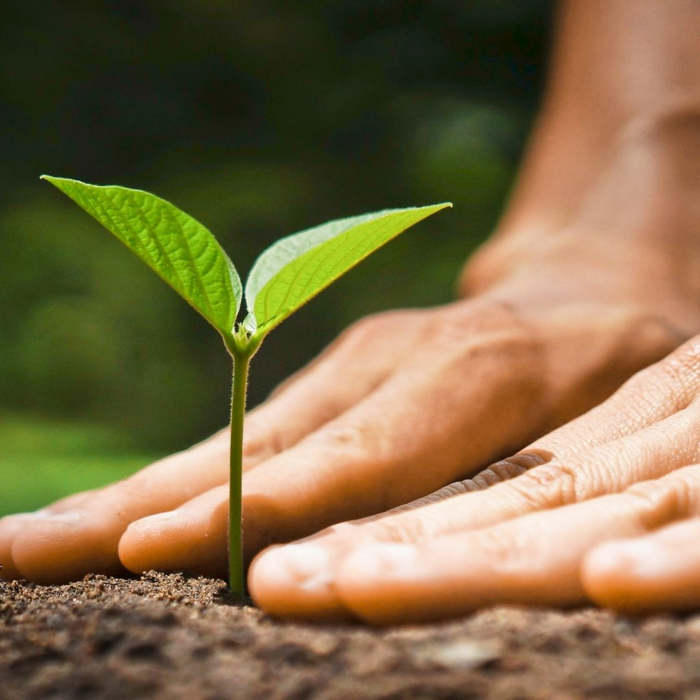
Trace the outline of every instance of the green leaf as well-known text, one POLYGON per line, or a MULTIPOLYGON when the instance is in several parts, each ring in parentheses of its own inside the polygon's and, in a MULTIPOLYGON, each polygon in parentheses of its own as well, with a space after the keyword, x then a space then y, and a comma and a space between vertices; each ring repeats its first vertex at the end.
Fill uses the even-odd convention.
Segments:
POLYGON ((145 191, 115 186, 95 186, 75 180, 45 175, 41 176, 62 191, 110 231, 189 303, 227 339, 231 339, 242 296, 241 280, 231 261, 212 234, 199 222, 167 201, 145 191))
POLYGON ((258 336, 264 335, 339 277, 374 251, 411 226, 452 204, 443 203, 429 206, 388 210, 332 221, 281 239, 264 251, 256 261, 246 283, 245 294, 249 313, 244 322, 248 331, 258 336))

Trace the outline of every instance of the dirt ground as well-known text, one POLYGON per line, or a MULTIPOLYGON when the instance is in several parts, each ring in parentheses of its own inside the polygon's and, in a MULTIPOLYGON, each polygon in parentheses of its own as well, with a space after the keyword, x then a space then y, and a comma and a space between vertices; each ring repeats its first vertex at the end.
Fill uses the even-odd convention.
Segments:
POLYGON ((700 614, 682 617, 660 616, 627 620, 605 611, 586 609, 566 612, 499 607, 481 611, 461 620, 448 623, 377 630, 358 625, 317 626, 276 621, 252 607, 234 605, 228 600, 223 581, 150 573, 133 581, 93 575, 70 585, 44 587, 20 582, 0 583, 0 698, 4 700, 44 698, 268 698, 272 699, 439 698, 700 698, 700 614))

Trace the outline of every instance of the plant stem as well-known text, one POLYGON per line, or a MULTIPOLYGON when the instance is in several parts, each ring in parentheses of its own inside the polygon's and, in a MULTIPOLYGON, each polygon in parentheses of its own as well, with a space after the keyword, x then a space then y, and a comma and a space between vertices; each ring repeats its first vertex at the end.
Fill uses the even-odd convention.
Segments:
POLYGON ((243 598, 245 591, 245 584, 242 539, 242 449, 248 373, 251 355, 237 350, 233 356, 233 376, 231 401, 230 448, 229 507, 229 587, 232 594, 239 598, 243 598))

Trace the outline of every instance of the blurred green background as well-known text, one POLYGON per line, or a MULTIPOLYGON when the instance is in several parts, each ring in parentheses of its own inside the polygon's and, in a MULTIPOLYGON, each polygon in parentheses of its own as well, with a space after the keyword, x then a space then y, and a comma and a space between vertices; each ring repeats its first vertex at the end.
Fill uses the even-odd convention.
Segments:
POLYGON ((507 192, 538 100, 550 26, 551 3, 537 0, 516 3, 484 0, 290 2, 259 0, 109 0, 105 1, 5 0, 0 28, 0 138, 2 142, 0 214, 0 514, 35 507, 59 495, 115 479, 156 456, 187 446, 226 423, 230 368, 218 336, 140 262, 80 210, 37 177, 44 172, 99 183, 142 187, 164 196, 205 223, 223 243, 244 277, 257 253, 276 238, 328 219, 389 207, 452 200, 456 208, 420 226, 369 259, 272 334, 254 364, 250 401, 257 404, 280 380, 307 361, 347 324, 364 314, 389 307, 439 304, 451 299, 456 273, 470 251, 490 233, 507 192))

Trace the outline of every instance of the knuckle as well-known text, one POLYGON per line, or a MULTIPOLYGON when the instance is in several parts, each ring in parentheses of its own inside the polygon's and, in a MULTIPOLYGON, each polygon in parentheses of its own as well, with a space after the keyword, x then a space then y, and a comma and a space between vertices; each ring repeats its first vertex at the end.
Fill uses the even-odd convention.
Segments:
POLYGON ((528 469, 508 459, 500 461, 481 471, 468 481, 470 485, 470 490, 482 490, 497 484, 502 483, 525 473, 528 469))
POLYGON ((633 311, 630 323, 632 333, 636 342, 651 359, 652 361, 663 357, 674 350, 687 337, 669 321, 660 315, 644 309, 633 311))
POLYGON ((429 494, 403 506, 398 507, 396 510, 412 510, 418 507, 437 503, 468 492, 480 490, 481 487, 477 485, 473 479, 465 479, 450 483, 429 494))
POLYGON ((374 526, 375 537, 383 541, 398 542, 416 542, 444 531, 439 522, 425 514, 408 512, 377 522, 374 526))
POLYGON ((697 391, 693 399, 686 410, 688 411, 692 418, 694 428, 698 436, 698 448, 700 451, 700 391, 697 391))
POLYGON ((353 353, 367 343, 374 336, 374 324, 373 317, 368 316, 358 320, 342 330, 334 340, 329 344, 326 347, 316 359, 318 361, 327 360, 331 359, 337 361, 343 353, 353 353))
POLYGON ((480 489, 473 479, 465 479, 459 481, 453 482, 443 487, 429 496, 431 500, 430 502, 438 502, 454 496, 461 495, 480 489))
POLYGON ((354 524, 351 522, 342 522, 330 526, 320 531, 317 535, 319 537, 332 537, 337 540, 351 542, 355 540, 357 536, 357 531, 358 525, 354 524))
POLYGON ((459 340, 479 338, 478 345, 491 344, 498 348, 505 341, 528 345, 533 342, 534 331, 507 303, 488 300, 478 300, 468 304, 458 303, 443 308, 439 325, 433 329, 433 334, 447 343, 452 343, 459 340))
POLYGON ((641 371, 630 380, 629 385, 635 387, 640 391, 647 393, 652 392, 652 398, 663 395, 667 396, 670 403, 675 406, 676 410, 680 410, 689 406, 700 397, 700 336, 696 336, 653 365, 641 371))
POLYGON ((368 426, 346 421, 327 424, 325 428, 312 436, 311 439, 320 442, 333 452, 348 453, 366 453, 374 443, 373 432, 368 426))
POLYGON ((674 324, 672 320, 662 313, 646 305, 636 304, 625 304, 602 308, 594 308, 596 325, 606 331, 602 337, 608 339, 602 347, 606 348, 603 359, 607 367, 611 364, 619 370, 625 369, 617 376, 620 381, 628 374, 642 370, 640 374, 647 378, 650 370, 653 374, 659 371, 659 366, 663 366, 671 353, 688 337, 686 332, 674 324), (656 362, 653 368, 648 367, 656 362))
POLYGON ((354 322, 342 335, 347 340, 359 341, 369 339, 376 331, 380 323, 380 315, 369 315, 354 322))
POLYGON ((387 542, 413 542, 429 536, 440 531, 440 524, 430 517, 410 512, 400 512, 391 516, 377 520, 370 518, 366 521, 361 520, 338 523, 327 528, 320 533, 324 538, 331 537, 340 544, 356 545, 359 539, 366 539, 387 542))
POLYGON ((293 444, 292 436, 287 434, 276 422, 270 421, 266 413, 256 409, 246 416, 246 423, 243 440, 243 455, 247 460, 258 462, 271 457, 285 450, 293 444))
POLYGON ((248 443, 244 442, 243 453, 245 457, 259 461, 269 458, 282 452, 292 445, 293 441, 284 432, 274 429, 269 431, 263 436, 259 436, 257 441, 252 441, 248 443))
POLYGON ((356 321, 345 330, 341 335, 339 339, 345 343, 360 343, 369 341, 391 324, 395 314, 394 312, 382 312, 368 315, 356 321))
POLYGON ((637 483, 632 485, 625 490, 624 494, 633 512, 634 516, 644 530, 652 530, 669 521, 683 516, 689 512, 692 501, 692 484, 684 478, 672 475, 665 478, 637 483))
POLYGON ((579 485, 581 477, 577 469, 565 464, 550 462, 534 468, 507 482, 508 487, 514 490, 521 499, 525 500, 530 507, 536 509, 556 507, 575 502, 579 500, 579 485))
MULTIPOLYGON (((397 334, 403 333, 402 329, 406 328, 407 316, 415 317, 414 312, 403 310, 398 311, 387 311, 369 315, 357 320, 343 331, 327 349, 323 355, 332 354, 337 361, 342 357, 355 356, 359 353, 371 353, 375 351, 377 344, 388 338, 395 338, 397 334)), ((414 328, 409 323, 408 328, 414 328)))
POLYGON ((489 318, 489 311, 484 307, 479 307, 458 313, 443 314, 431 329, 429 349, 433 371, 454 376, 464 376, 478 368, 484 381, 504 385, 504 391, 524 398, 526 392, 542 390, 543 358, 541 336, 511 314, 504 317, 504 313, 500 314, 501 318, 489 318))
POLYGON ((532 559, 532 542, 530 534, 524 530, 519 531, 507 530, 497 527, 482 529, 477 534, 479 551, 488 558, 489 562, 496 568, 506 563, 511 565, 523 559, 532 559))
POLYGON ((475 488, 484 489, 496 484, 504 482, 524 474, 529 470, 547 463, 554 457, 549 451, 531 449, 516 454, 493 464, 469 480, 475 484, 475 488))
POLYGON ((464 486, 465 492, 467 489, 472 490, 484 490, 498 483, 501 483, 508 479, 503 474, 498 464, 497 464, 478 473, 471 479, 465 481, 464 486))
POLYGON ((671 379, 676 381, 680 380, 691 385, 697 391, 700 384, 700 334, 682 345, 660 362, 659 366, 671 379))

